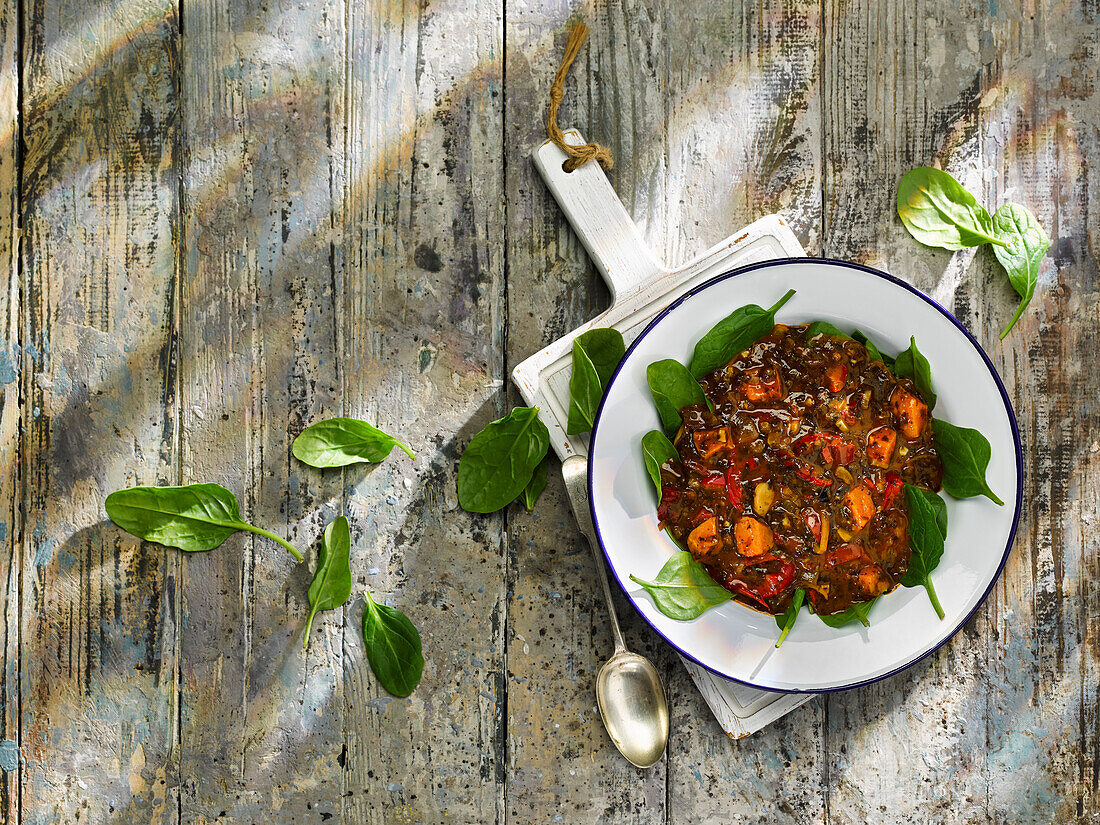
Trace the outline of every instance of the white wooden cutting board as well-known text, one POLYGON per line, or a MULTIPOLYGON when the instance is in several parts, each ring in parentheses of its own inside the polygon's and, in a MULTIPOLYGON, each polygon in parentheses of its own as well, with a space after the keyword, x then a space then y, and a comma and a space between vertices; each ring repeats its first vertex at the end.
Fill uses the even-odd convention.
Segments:
MULTIPOLYGON (((767 216, 742 229, 683 266, 673 269, 664 265, 647 246, 598 163, 589 163, 568 174, 561 168, 568 155, 548 140, 532 155, 536 167, 612 292, 610 309, 525 360, 514 369, 512 376, 527 404, 540 406, 540 415, 549 430, 552 445, 561 459, 574 455, 587 456, 588 435, 568 436, 566 432, 573 338, 591 328, 612 327, 621 331, 628 346, 656 314, 695 284, 745 264, 772 259, 806 255, 786 223, 778 216, 767 216)), ((685 659, 684 664, 724 730, 736 739, 761 729, 809 699, 808 695, 767 693, 723 679, 685 659)), ((566 141, 578 145, 585 143, 576 130, 566 131, 566 141)))

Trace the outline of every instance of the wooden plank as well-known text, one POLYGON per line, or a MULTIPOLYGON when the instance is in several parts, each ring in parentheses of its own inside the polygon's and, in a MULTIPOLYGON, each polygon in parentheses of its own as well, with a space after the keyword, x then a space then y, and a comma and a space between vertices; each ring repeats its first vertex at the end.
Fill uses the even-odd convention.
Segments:
POLYGON ((174 822, 172 758, 175 688, 174 557, 157 546, 140 543, 105 522, 101 503, 108 492, 124 486, 170 482, 174 477, 176 375, 173 354, 177 202, 176 5, 159 0, 138 0, 103 10, 74 2, 32 2, 25 7, 23 90, 24 347, 25 507, 21 580, 21 822, 174 822))
POLYGON ((1008 385, 1022 427, 1027 475, 1020 535, 997 589, 963 633, 930 660, 884 683, 831 698, 828 705, 829 815, 833 820, 1045 822, 1096 817, 1096 647, 1086 628, 1098 600, 1087 524, 1095 512, 1095 460, 1088 434, 1096 417, 1097 374, 1085 353, 1097 331, 1095 263, 1085 252, 1090 211, 1088 158, 1095 145, 1095 128, 1078 133, 1069 122, 1095 122, 1096 98, 1092 80, 1067 91, 1064 78, 1084 76, 1079 61, 1097 45, 1095 21, 1078 5, 1057 12, 1025 9, 1022 25, 1015 11, 981 3, 827 3, 825 28, 826 254, 866 261, 911 281, 950 307, 982 342, 1008 385), (996 338, 1018 300, 987 250, 952 255, 918 246, 893 214, 897 180, 914 165, 943 164, 993 208, 1010 198, 1030 205, 1057 239, 1031 310, 1004 343, 996 338), (1045 66, 1065 65, 1051 77, 1045 66))
POLYGON ((3 273, 0 279, 0 476, 0 501, 4 502, 0 518, 0 611, 3 633, 2 647, 3 667, 0 671, 0 823, 17 823, 19 814, 20 758, 19 666, 21 549, 23 518, 21 478, 23 417, 20 390, 22 367, 22 282, 18 257, 19 173, 17 162, 20 130, 18 97, 20 72, 18 46, 19 5, 11 0, 0 6, 0 194, 0 267, 3 273))
POLYGON ((503 409, 504 216, 502 122, 502 4, 491 0, 428 7, 380 1, 349 6, 346 177, 342 223, 345 331, 341 347, 345 409, 405 437, 419 456, 414 466, 397 456, 367 473, 348 473, 348 509, 360 532, 353 552, 358 587, 344 629, 347 745, 344 822, 502 822, 504 732, 504 552, 501 517, 468 515, 457 508, 453 471, 466 440, 503 409), (393 700, 374 681, 361 648, 362 588, 406 612, 420 629, 427 662, 420 687, 406 700, 393 700))
MULTIPOLYGON (((605 606, 595 578, 592 554, 577 528, 566 498, 558 461, 552 456, 548 487, 530 515, 517 504, 508 509, 508 736, 507 813, 509 822, 560 821, 575 823, 605 821, 647 823, 664 821, 666 764, 644 771, 635 769, 619 755, 603 730, 594 695, 595 676, 612 651, 605 606)), ((509 368, 607 307, 609 293, 528 158, 546 138, 544 119, 548 92, 564 46, 571 3, 530 3, 507 14, 507 70, 506 127, 508 226, 507 356, 509 368)), ((630 212, 635 194, 629 155, 636 134, 649 132, 660 118, 660 98, 653 73, 662 71, 652 19, 642 4, 629 3, 627 9, 602 8, 596 19, 587 18, 592 34, 573 67, 562 112, 562 125, 579 128, 588 139, 604 142, 623 163, 610 176, 630 212), (620 109, 594 104, 593 96, 615 94, 620 109)), ((617 606, 629 646, 650 657, 666 675, 674 658, 653 639, 631 607, 620 598, 617 606)), ((523 403, 515 389, 508 394, 512 404, 523 403)))
POLYGON ((978 112, 984 200, 993 208, 1010 199, 1029 205, 1055 240, 1030 307, 1003 343, 996 339, 1019 300, 991 255, 978 255, 976 271, 959 286, 955 303, 988 343, 1017 406, 1028 476, 1020 538, 987 613, 989 628, 983 639, 986 657, 986 810, 991 821, 1094 821, 1100 817, 1097 752, 1100 745, 1098 642, 1095 626, 1100 598, 1094 525, 1098 510, 1100 447, 1096 442, 1100 372, 1092 364, 1100 322, 1097 262, 1090 246, 1100 199, 1097 195, 1100 93, 1085 54, 1095 53, 1100 42, 1100 24, 1093 4, 1076 2, 1057 8, 1037 4, 1027 10, 1024 25, 1013 14, 999 13, 985 28, 991 42, 978 112), (1052 63, 1062 67, 1053 75, 1046 70, 1052 63))
POLYGON ((187 42, 183 70, 186 211, 181 323, 182 480, 222 482, 240 498, 243 517, 284 536, 308 555, 309 564, 299 565, 276 544, 253 535, 237 535, 213 552, 188 558, 183 568, 180 737, 183 822, 254 822, 262 816, 284 821, 316 821, 340 817, 343 665, 339 611, 317 617, 308 654, 301 649, 316 538, 340 508, 341 474, 315 472, 290 457, 290 442, 307 423, 340 413, 340 368, 335 356, 342 307, 332 239, 340 198, 343 90, 344 9, 338 1, 289 6, 228 0, 183 6, 187 42))

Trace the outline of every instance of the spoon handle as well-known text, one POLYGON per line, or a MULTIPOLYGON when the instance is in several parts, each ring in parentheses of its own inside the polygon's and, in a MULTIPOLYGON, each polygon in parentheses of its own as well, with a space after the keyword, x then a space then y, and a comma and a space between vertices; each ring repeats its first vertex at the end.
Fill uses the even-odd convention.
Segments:
POLYGON ((614 606, 605 567, 604 559, 596 536, 590 509, 587 482, 587 458, 574 454, 563 461, 562 470, 567 493, 575 518, 582 533, 586 538, 592 551, 598 577, 602 587, 609 614, 611 627, 616 653, 626 649, 614 606))

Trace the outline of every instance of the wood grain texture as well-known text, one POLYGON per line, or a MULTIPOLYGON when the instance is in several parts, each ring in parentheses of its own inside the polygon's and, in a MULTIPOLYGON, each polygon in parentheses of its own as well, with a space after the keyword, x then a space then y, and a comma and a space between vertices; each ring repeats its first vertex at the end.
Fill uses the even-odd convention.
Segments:
MULTIPOLYGON (((602 726, 594 694, 595 675, 614 649, 590 549, 575 526, 556 459, 552 458, 548 486, 531 515, 514 506, 508 512, 507 803, 507 821, 530 822, 560 817, 562 822, 647 823, 663 821, 666 809, 666 765, 640 771, 619 757, 602 726)), ((548 2, 509 12, 506 24, 508 257, 507 352, 509 368, 607 307, 608 293, 528 158, 545 139, 545 127, 531 112, 542 112, 564 43, 569 4, 548 2)), ((581 53, 566 88, 563 122, 599 137, 619 159, 635 134, 660 128, 657 31, 649 7, 621 17, 622 8, 601 8, 589 42, 581 53), (617 74, 622 111, 610 112, 593 103, 599 85, 594 78, 617 74)), ((628 645, 653 659, 662 671, 669 670, 674 657, 654 643, 637 614, 620 600, 618 607, 628 645)), ((618 184, 618 191, 630 211, 631 190, 618 184)), ((509 390, 510 403, 522 403, 517 391, 509 390)))
POLYGON ((347 473, 347 508, 359 531, 352 558, 358 584, 344 630, 346 758, 343 821, 376 823, 425 822, 493 822, 502 819, 504 741, 504 543, 500 516, 473 516, 457 509, 454 476, 458 454, 470 436, 501 412, 503 379, 504 204, 502 154, 502 9, 498 3, 479 0, 447 7, 380 2, 349 7, 346 174, 340 230, 344 324, 340 351, 346 412, 404 436, 419 456, 415 464, 396 456, 367 473, 347 473), (420 629, 427 662, 420 687, 406 700, 393 700, 375 682, 363 654, 361 589, 407 613, 420 629))
POLYGON ((176 814, 167 779, 173 740, 176 657, 173 613, 175 556, 104 525, 102 500, 109 491, 136 483, 161 484, 173 481, 176 430, 173 338, 176 244, 178 227, 175 70, 178 27, 174 4, 141 0, 106 13, 79 3, 33 3, 25 7, 22 113, 23 329, 24 514, 22 523, 20 675, 21 823, 96 821, 153 822, 176 814))
POLYGON ((181 303, 181 475, 184 482, 217 481, 238 494, 244 518, 284 536, 306 553, 311 563, 298 565, 280 546, 253 534, 237 534, 215 551, 187 558, 182 568, 180 723, 181 821, 318 821, 339 816, 342 802, 338 742, 344 737, 342 652, 339 640, 340 612, 319 616, 309 651, 302 651, 306 598, 318 535, 341 509, 341 474, 315 472, 291 458, 290 441, 309 422, 339 413, 340 381, 336 352, 340 307, 332 245, 332 226, 339 207, 339 147, 342 139, 343 7, 335 2, 288 6, 258 0, 185 5, 184 27, 188 35, 183 63, 184 129, 186 210, 181 303))
POLYGON ((1095 63, 1100 37, 1096 2, 897 0, 550 0, 469 2, 209 0, 203 2, 34 0, 0 7, 0 495, 0 588, 5 660, 0 676, 0 822, 9 823, 696 823, 1100 823, 1100 610, 1098 370, 1092 350, 1100 325, 1096 230, 1100 112, 1095 63), (731 743, 716 724, 680 664, 619 597, 628 642, 662 668, 673 714, 670 756, 653 771, 638 772, 619 759, 600 725, 592 685, 611 647, 589 552, 575 529, 555 464, 537 508, 476 517, 458 509, 453 480, 459 453, 475 432, 520 399, 506 380, 512 365, 605 307, 609 297, 530 163, 569 19, 578 16, 593 29, 568 81, 562 123, 612 147, 615 187, 654 251, 674 265, 761 214, 780 211, 810 251, 882 266, 940 299, 976 334, 1003 376, 1018 413, 1026 455, 1025 509, 1016 546, 995 592, 960 635, 931 659, 874 686, 815 700, 759 734, 731 743), (1009 198, 1031 206, 1055 240, 1031 308, 1003 343, 996 338, 1018 300, 988 251, 948 253, 916 245, 893 212, 897 181, 910 167, 942 164, 993 208, 1009 198), (235 536, 214 552, 186 556, 136 541, 103 521, 102 498, 119 486, 217 480, 239 495, 244 516, 287 537, 308 555, 303 566, 261 537, 235 536), (419 457, 319 473, 292 460, 288 445, 304 425, 333 414, 357 415, 405 438, 419 457), (361 649, 362 591, 408 612, 422 633, 428 666, 415 694, 397 701, 378 688, 361 649), (352 520, 354 591, 347 608, 318 616, 308 652, 301 645, 316 540, 327 521, 345 511, 352 520))
POLYGON ((9 1, 0 6, 0 117, 0 268, 0 387, 0 527, 0 614, 2 618, 3 667, 0 676, 0 823, 18 822, 21 767, 19 746, 21 727, 19 697, 20 645, 20 596, 22 523, 22 406, 21 402, 22 346, 22 286, 18 256, 19 178, 18 161, 20 125, 19 100, 18 3, 9 1))

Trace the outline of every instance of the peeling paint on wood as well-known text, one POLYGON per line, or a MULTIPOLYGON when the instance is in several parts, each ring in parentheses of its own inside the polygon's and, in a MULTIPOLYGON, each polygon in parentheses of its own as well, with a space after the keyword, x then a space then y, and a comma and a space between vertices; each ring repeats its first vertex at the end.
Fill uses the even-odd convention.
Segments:
POLYGON ((1093 352, 1100 316, 1095 233, 1100 117, 1095 61, 1100 35, 1096 3, 861 0, 439 2, 214 0, 200 2, 31 0, 0 13, 0 259, 0 498, 0 601, 4 631, 0 695, 0 823, 500 822, 1100 823, 1100 609, 1098 371, 1093 352), (1027 502, 1016 547, 991 599, 953 642, 932 658, 878 685, 814 700, 760 733, 735 743, 724 736, 677 660, 619 599, 629 643, 659 663, 673 710, 670 758, 644 773, 620 760, 599 724, 592 683, 610 647, 589 554, 576 531, 556 472, 534 511, 472 517, 456 507, 456 459, 471 435, 519 399, 505 379, 514 365, 605 307, 609 296, 528 161, 542 137, 545 100, 571 16, 583 15, 593 31, 569 78, 562 122, 610 146, 618 163, 610 178, 652 247, 672 264, 763 214, 780 211, 809 250, 887 268, 950 306, 985 346, 1013 395, 1027 452, 1027 502), (992 208, 1011 198, 1030 205, 1055 239, 1031 307, 1004 343, 996 337, 1018 300, 986 250, 949 254, 916 245, 894 216, 896 182, 908 168, 931 161, 947 167, 992 208), (236 536, 215 552, 187 556, 135 541, 103 521, 102 498, 121 485, 216 480, 238 493, 244 514, 287 537, 310 556, 303 566, 260 537, 236 536), (362 589, 369 588, 420 625, 428 663, 413 697, 395 701, 373 681, 361 647, 362 589), (332 414, 358 415, 406 438, 419 458, 393 457, 379 466, 320 472, 293 462, 288 445, 306 424, 332 414), (355 589, 347 608, 319 617, 308 652, 300 650, 315 543, 326 522, 346 511, 353 525, 355 589))

